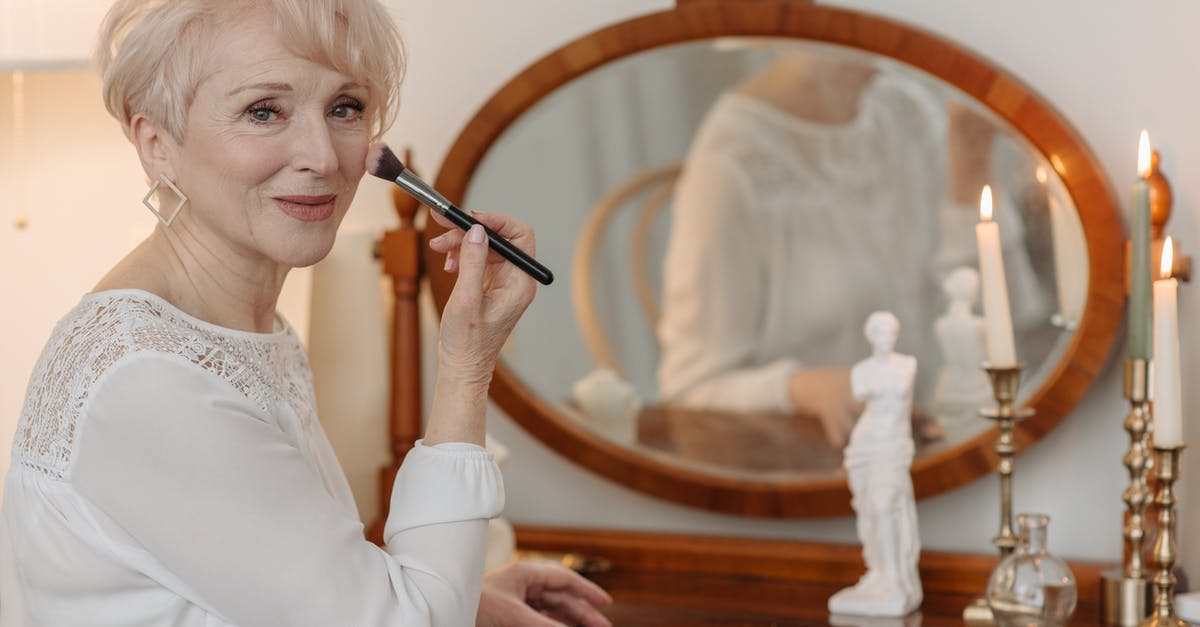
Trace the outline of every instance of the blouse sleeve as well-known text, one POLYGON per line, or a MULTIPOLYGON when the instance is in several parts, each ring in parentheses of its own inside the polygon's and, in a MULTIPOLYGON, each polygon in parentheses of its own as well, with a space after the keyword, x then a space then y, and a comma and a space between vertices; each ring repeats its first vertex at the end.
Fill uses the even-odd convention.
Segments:
POLYGON ((364 540, 362 523, 327 491, 319 474, 269 416, 225 381, 181 358, 158 354, 136 354, 113 366, 91 394, 71 480, 76 490, 128 537, 122 538, 150 556, 184 597, 240 627, 295 626, 472 626, 481 588, 487 520, 503 509, 502 479, 489 453, 470 444, 416 446, 407 457, 395 483, 386 530, 387 551, 364 540))
POLYGON ((725 159, 707 157, 688 161, 675 198, 670 239, 664 263, 664 290, 662 315, 658 329, 662 355, 659 370, 660 393, 665 400, 689 406, 736 411, 792 411, 787 382, 799 366, 798 362, 786 359, 755 364, 756 335, 762 327, 767 298, 765 256, 759 252, 766 241, 755 230, 764 227, 748 217, 748 203, 754 202, 747 180, 725 159))

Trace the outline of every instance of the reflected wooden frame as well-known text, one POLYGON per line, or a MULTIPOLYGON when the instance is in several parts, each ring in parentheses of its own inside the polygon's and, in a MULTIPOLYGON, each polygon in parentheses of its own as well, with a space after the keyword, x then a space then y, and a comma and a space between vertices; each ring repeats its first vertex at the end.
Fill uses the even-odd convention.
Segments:
MULTIPOLYGON (((1055 426, 1077 403, 1103 367, 1116 336, 1124 308, 1122 252, 1124 237, 1114 194, 1098 161, 1066 120, 1026 86, 982 58, 936 35, 890 20, 856 12, 786 0, 690 0, 670 10, 629 20, 591 33, 543 57, 502 87, 467 124, 448 154, 434 185, 453 202, 462 201, 473 173, 491 146, 516 119, 560 86, 614 60, 663 46, 722 36, 784 37, 846 46, 892 58, 952 84, 1013 126, 1056 168, 1079 213, 1087 243, 1089 278, 1085 313, 1061 361, 1026 402, 1037 414, 1016 427, 1015 440, 1020 453, 1055 426)), ((570 421, 526 386, 503 362, 496 369, 490 392, 494 401, 523 428, 566 459, 611 480, 638 491, 694 507, 749 516, 795 518, 851 514, 850 498, 845 479, 786 482, 737 479, 673 466, 607 440, 570 421)), ((911 469, 917 498, 940 494, 990 473, 998 463, 993 447, 997 432, 994 428, 948 450, 915 461, 911 469)), ((426 247, 424 252, 435 302, 441 311, 453 286, 453 277, 441 271, 441 259, 426 247)), ((430 237, 443 230, 430 220, 430 237)))

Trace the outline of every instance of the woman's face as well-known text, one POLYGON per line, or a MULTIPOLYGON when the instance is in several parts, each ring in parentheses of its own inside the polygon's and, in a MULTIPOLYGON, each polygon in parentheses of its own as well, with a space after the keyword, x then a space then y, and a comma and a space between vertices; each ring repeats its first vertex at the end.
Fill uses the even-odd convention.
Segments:
POLYGON ((181 216, 184 228, 203 243, 222 247, 223 252, 292 267, 310 266, 328 253, 362 176, 369 139, 368 90, 349 77, 290 52, 274 33, 269 16, 251 14, 221 34, 215 41, 184 126, 182 143, 173 147, 170 164, 180 189, 190 197, 190 205, 181 216))

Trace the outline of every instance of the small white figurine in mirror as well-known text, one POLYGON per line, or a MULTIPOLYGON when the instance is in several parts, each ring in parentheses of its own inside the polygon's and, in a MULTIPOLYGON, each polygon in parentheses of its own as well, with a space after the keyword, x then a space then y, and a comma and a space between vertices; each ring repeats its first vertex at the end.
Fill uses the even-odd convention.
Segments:
POLYGON ((875 312, 868 317, 864 331, 873 351, 872 356, 856 364, 851 371, 851 387, 856 398, 866 405, 854 428, 844 454, 844 462, 857 519, 857 527, 867 571, 855 585, 837 592, 828 600, 828 609, 834 614, 901 617, 920 607, 923 596, 918 570, 920 546, 912 481, 909 472, 914 453, 911 425, 912 393, 917 366, 916 358, 893 352, 899 329, 899 320, 889 312, 875 312))
POLYGON ((963 266, 951 271, 941 285, 949 303, 947 310, 935 323, 935 332, 939 343, 942 362, 936 381, 931 404, 938 421, 949 432, 959 425, 970 424, 979 408, 990 406, 992 397, 992 389, 986 374, 981 367, 985 357, 985 331, 983 318, 972 311, 979 297, 980 281, 978 271, 971 267, 963 266))
POLYGON ((643 406, 643 402, 633 385, 609 369, 601 368, 590 373, 576 382, 572 390, 575 402, 584 412, 583 420, 594 430, 619 443, 632 444, 636 441, 638 417, 643 406))

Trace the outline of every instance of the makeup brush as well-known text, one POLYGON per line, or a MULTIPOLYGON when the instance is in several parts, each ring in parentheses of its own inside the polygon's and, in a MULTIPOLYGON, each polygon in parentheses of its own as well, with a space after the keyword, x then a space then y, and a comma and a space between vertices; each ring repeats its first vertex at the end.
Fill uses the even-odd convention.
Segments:
MULTIPOLYGON (((384 143, 377 143, 369 150, 366 163, 368 172, 379 178, 393 182, 413 197, 449 220, 458 227, 465 231, 478 222, 467 212, 452 204, 443 196, 409 170, 384 143)), ((485 226, 489 247, 542 284, 549 285, 553 280, 552 272, 533 258, 504 238, 485 226)))

